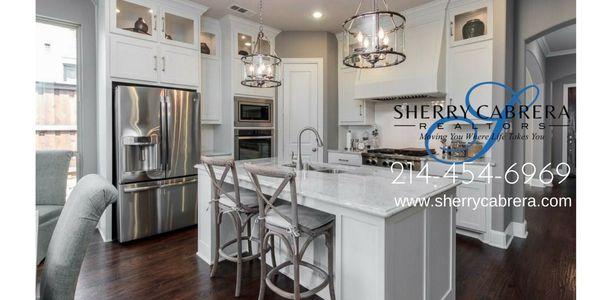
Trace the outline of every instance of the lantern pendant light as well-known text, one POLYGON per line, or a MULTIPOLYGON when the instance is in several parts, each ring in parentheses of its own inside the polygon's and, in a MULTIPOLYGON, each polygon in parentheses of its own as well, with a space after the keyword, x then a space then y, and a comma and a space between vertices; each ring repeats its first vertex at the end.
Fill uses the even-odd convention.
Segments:
POLYGON ((263 31, 263 22, 262 13, 263 1, 259 0, 259 31, 251 53, 246 55, 242 56, 241 60, 243 64, 243 79, 241 85, 258 88, 269 88, 281 86, 281 82, 279 79, 278 68, 282 60, 274 54, 275 55, 270 54, 270 44, 263 31))
POLYGON ((360 0, 354 16, 347 19, 343 24, 345 35, 344 47, 346 55, 343 61, 344 65, 355 68, 378 68, 391 66, 399 64, 406 60, 405 49, 404 29, 406 20, 404 16, 396 12, 390 10, 385 0, 382 0, 384 7, 380 8, 378 0, 373 0, 372 11, 361 12, 361 8, 364 0, 360 0))

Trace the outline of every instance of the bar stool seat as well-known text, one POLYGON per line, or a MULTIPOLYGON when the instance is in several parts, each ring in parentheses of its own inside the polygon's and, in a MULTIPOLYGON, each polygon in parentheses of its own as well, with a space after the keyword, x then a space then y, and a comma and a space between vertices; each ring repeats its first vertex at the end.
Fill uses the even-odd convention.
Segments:
MULTIPOLYGON (((301 231, 308 234, 312 234, 312 232, 336 220, 334 215, 304 206, 298 206, 298 226, 301 231)), ((265 221, 268 225, 275 226, 282 228, 288 228, 289 223, 282 215, 292 220, 292 207, 288 204, 282 204, 275 207, 276 210, 269 210, 265 216, 265 221)))
MULTIPOLYGON (((258 200, 256 192, 252 190, 244 189, 240 188, 239 192, 240 198, 239 200, 241 205, 246 208, 256 211, 258 210, 258 200)), ((238 206, 230 199, 235 197, 235 191, 234 191, 223 194, 225 195, 219 199, 219 203, 230 207, 234 207, 238 206)))

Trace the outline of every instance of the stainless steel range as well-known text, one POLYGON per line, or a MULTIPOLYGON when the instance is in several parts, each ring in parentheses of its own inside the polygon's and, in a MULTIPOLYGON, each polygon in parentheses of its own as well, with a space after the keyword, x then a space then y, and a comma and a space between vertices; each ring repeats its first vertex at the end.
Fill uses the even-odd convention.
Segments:
MULTIPOLYGON (((369 150, 365 153, 362 153, 362 165, 369 165, 386 167, 390 167, 395 162, 399 162, 404 169, 408 169, 410 164, 412 164, 412 170, 419 171, 424 164, 426 155, 428 155, 426 150, 422 148, 406 148, 400 149, 383 148, 379 149, 373 149, 369 150)), ((395 166, 400 167, 397 163, 395 166)))

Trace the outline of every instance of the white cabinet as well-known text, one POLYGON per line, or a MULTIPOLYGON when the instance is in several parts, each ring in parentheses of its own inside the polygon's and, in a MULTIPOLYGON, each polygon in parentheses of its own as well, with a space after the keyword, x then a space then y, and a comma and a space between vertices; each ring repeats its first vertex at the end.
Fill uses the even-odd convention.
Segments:
POLYGON ((158 17, 159 10, 158 6, 158 2, 146 0, 110 0, 110 31, 114 33, 147 40, 157 41, 158 17))
POLYGON ((200 64, 199 41, 200 15, 206 10, 203 6, 185 1, 180 2, 139 0, 108 0, 109 12, 110 68, 109 73, 111 77, 126 80, 138 80, 153 83, 184 86, 197 88, 201 85, 200 80, 200 64))
MULTIPOLYGON (((465 229, 480 232, 486 232, 486 207, 481 206, 477 207, 472 203, 469 205, 462 206, 457 208, 456 226, 465 229)), ((488 196, 487 193, 488 183, 473 182, 469 184, 462 184, 457 187, 457 197, 466 199, 469 198, 480 199, 488 196)))
POLYGON ((159 34, 161 43, 169 44, 177 46, 195 49, 198 49, 199 31, 199 16, 194 14, 193 12, 188 12, 178 8, 163 4, 161 7, 161 16, 160 21, 161 25, 161 29, 159 34))
POLYGON ((220 60, 215 57, 206 55, 202 57, 201 77, 202 79, 202 85, 201 89, 202 93, 201 119, 203 124, 221 124, 221 109, 222 105, 221 88, 221 67, 220 60))
POLYGON ((161 48, 160 65, 160 73, 159 77, 160 81, 164 83, 196 86, 200 85, 199 76, 199 58, 198 51, 179 47, 166 45, 163 44, 159 47, 161 48))
POLYGON ((448 45, 452 47, 481 41, 492 38, 493 30, 493 4, 491 0, 462 0, 453 2, 448 11, 448 45))
POLYGON ((111 64, 110 73, 112 77, 125 79, 129 79, 188 86, 199 86, 199 58, 198 51, 189 49, 161 44, 118 35, 111 35, 111 64))
MULTIPOLYGON (((447 80, 448 104, 456 106, 462 105, 466 109, 465 97, 470 88, 478 83, 492 80, 493 53, 492 44, 492 40, 484 41, 448 48, 447 75, 447 80)), ((482 116, 491 116, 493 102, 491 85, 482 86, 473 91, 470 97, 470 104, 476 110, 481 107, 479 111, 482 116)), ((477 123, 486 122, 470 116, 477 123)))
MULTIPOLYGON (((473 86, 479 83, 493 80, 493 46, 492 33, 493 15, 491 1, 487 0, 474 1, 470 0, 453 2, 448 12, 447 56, 446 75, 447 97, 447 104, 457 107, 457 112, 461 111, 461 106, 466 109, 466 95, 473 86)), ((490 116, 493 110, 493 89, 489 84, 475 89, 469 98, 471 107, 482 116, 490 116)), ((478 124, 490 122, 468 113, 467 117, 478 124)))
POLYGON ((149 81, 158 81, 158 61, 159 57, 157 48, 158 44, 154 42, 146 41, 123 36, 114 35, 110 37, 110 73, 112 77, 149 81))
POLYGON ((338 152, 328 152, 328 163, 345 165, 360 166, 362 165, 362 156, 360 153, 338 152))
POLYGON ((373 104, 363 100, 358 100, 354 99, 354 94, 357 71, 356 69, 348 68, 339 69, 338 76, 338 121, 339 125, 370 125, 373 123, 374 115, 374 109, 373 104))

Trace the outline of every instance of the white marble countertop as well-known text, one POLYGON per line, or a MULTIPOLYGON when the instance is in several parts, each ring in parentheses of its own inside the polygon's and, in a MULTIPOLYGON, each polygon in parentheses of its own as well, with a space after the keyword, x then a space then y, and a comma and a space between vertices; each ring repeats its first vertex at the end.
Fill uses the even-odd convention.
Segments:
MULTIPOLYGON (((381 217, 389 217, 409 207, 397 206, 394 197, 427 197, 436 195, 453 188, 460 184, 448 179, 430 176, 428 184, 423 178, 416 178, 416 172, 412 173, 412 184, 409 184, 409 172, 405 172, 398 180, 406 184, 391 184, 399 173, 391 173, 388 168, 365 166, 357 167, 318 163, 312 163, 316 165, 345 171, 344 173, 332 174, 306 170, 297 172, 297 191, 298 195, 322 201, 381 217)), ((261 164, 290 169, 293 168, 282 166, 290 161, 282 161, 277 158, 263 159, 237 161, 239 181, 241 186, 250 186, 251 181, 247 173, 242 169, 245 163, 261 164)), ((263 178, 260 185, 274 189, 278 187, 280 181, 263 178)), ((217 176, 221 176, 222 168, 214 168, 217 176)), ((204 165, 195 165, 202 172, 206 172, 204 165)), ((283 192, 280 197, 286 199, 290 194, 283 192)), ((231 182, 231 173, 226 181, 231 182)))

